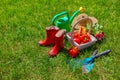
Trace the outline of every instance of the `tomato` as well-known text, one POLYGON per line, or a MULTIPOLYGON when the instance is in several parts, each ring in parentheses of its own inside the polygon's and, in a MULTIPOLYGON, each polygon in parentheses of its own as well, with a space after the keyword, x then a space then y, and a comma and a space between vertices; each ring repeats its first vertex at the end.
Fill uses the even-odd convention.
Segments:
POLYGON ((98 40, 102 40, 104 37, 104 32, 99 33, 95 34, 95 36, 98 40))
POLYGON ((79 36, 80 42, 81 43, 83 43, 83 36, 79 36))
POLYGON ((100 36, 103 40, 104 36, 104 32, 101 32, 100 35, 100 36))
POLYGON ((75 57, 77 56, 79 51, 77 47, 73 46, 69 49, 69 55, 74 58, 75 57))
POLYGON ((80 44, 80 40, 81 39, 77 38, 72 39, 77 43, 80 44))
POLYGON ((79 36, 78 32, 75 32, 74 35, 74 37, 78 37, 79 36))

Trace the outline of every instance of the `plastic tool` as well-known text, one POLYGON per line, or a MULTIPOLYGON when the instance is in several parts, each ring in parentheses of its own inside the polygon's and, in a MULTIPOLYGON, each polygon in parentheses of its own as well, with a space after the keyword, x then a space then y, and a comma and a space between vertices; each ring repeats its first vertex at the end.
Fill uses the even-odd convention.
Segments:
POLYGON ((89 58, 85 58, 83 61, 82 71, 85 73, 89 73, 93 67, 94 65, 94 59, 98 58, 99 57, 107 54, 111 52, 110 50, 107 50, 98 54, 93 55, 89 58))
POLYGON ((107 54, 111 52, 110 50, 107 50, 98 54, 97 55, 98 50, 95 50, 90 58, 78 59, 77 59, 68 60, 66 61, 68 65, 69 64, 70 69, 74 71, 76 69, 78 69, 82 67, 83 74, 84 73, 89 73, 93 67, 94 65, 94 59, 98 58, 99 57, 107 54))
MULTIPOLYGON (((84 59, 80 60, 82 59, 70 59, 72 60, 68 59, 67 58, 66 62, 69 66, 70 69, 73 70, 77 69, 81 67, 85 64, 84 61, 84 59)), ((97 50, 95 50, 92 55, 93 56, 95 56, 97 52, 97 50)))

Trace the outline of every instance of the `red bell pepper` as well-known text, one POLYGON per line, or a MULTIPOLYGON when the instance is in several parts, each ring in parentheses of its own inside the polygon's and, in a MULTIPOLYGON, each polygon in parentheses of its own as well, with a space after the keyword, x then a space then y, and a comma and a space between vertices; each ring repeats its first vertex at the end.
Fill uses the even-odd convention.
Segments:
POLYGON ((84 35, 82 35, 83 41, 83 43, 86 43, 90 41, 90 35, 86 34, 84 35))

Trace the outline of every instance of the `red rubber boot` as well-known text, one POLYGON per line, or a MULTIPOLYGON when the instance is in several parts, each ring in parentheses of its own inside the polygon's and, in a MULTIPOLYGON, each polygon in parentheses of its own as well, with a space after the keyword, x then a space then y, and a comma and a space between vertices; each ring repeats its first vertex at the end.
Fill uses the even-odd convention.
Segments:
POLYGON ((47 46, 55 43, 55 34, 58 32, 59 28, 51 26, 52 27, 47 27, 46 30, 47 38, 45 40, 41 40, 39 41, 39 45, 43 46, 47 46))
POLYGON ((57 55, 58 53, 63 47, 64 38, 65 30, 63 29, 64 30, 60 30, 56 33, 55 38, 55 43, 54 47, 50 50, 49 55, 50 56, 52 57, 57 55))

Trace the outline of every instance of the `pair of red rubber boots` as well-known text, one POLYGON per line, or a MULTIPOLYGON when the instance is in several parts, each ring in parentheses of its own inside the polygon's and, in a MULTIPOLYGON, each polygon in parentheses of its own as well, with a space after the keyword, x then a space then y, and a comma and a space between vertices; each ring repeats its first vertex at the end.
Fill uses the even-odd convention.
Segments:
POLYGON ((39 45, 44 46, 54 45, 54 46, 49 52, 49 56, 53 56, 52 57, 57 55, 62 48, 63 48, 64 38, 65 30, 58 30, 60 29, 54 26, 50 26, 52 27, 47 27, 46 30, 47 38, 45 40, 41 40, 39 41, 39 45))

